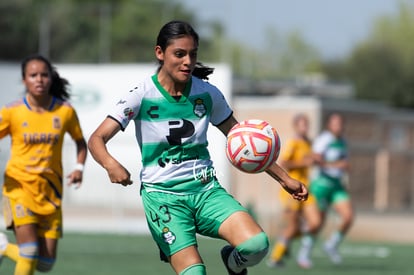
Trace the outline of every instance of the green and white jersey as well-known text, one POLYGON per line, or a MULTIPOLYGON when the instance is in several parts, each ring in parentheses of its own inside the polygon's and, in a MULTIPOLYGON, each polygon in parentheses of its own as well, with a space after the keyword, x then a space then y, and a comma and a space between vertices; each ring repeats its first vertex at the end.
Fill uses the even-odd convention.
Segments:
POLYGON ((221 92, 214 86, 207 82, 195 77, 189 81, 182 96, 177 100, 170 95, 159 83, 156 75, 147 78, 137 86, 119 99, 109 116, 119 122, 123 131, 132 119, 135 124, 136 138, 142 154, 142 169, 140 175, 142 184, 148 192, 157 191, 184 195, 197 193, 201 191, 207 190, 213 186, 214 171, 208 150, 207 131, 210 122, 214 125, 219 125, 232 115, 232 111, 221 92))
MULTIPOLYGON (((313 147, 313 151, 314 153, 322 155, 324 162, 334 162, 342 159, 346 159, 348 156, 348 151, 346 143, 344 139, 335 137, 332 133, 328 131, 324 131, 314 140, 313 147)), ((339 179, 344 175, 343 169, 336 168, 330 167, 324 168, 319 168, 319 172, 328 176, 339 179)))

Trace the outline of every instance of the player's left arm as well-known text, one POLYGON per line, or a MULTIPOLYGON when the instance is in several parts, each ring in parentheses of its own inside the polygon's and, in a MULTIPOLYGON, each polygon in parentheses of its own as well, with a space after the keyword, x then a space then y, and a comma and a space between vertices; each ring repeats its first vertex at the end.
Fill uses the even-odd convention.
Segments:
POLYGON ((78 116, 75 110, 71 109, 70 117, 68 120, 68 132, 74 141, 76 146, 76 164, 73 170, 67 177, 68 181, 68 185, 75 185, 76 188, 79 188, 82 182, 83 178, 83 170, 87 155, 87 146, 86 141, 83 135, 78 116))
POLYGON ((67 176, 68 180, 68 185, 75 185, 76 188, 79 188, 82 182, 83 178, 83 166, 86 160, 87 152, 87 147, 86 142, 84 138, 80 138, 82 139, 75 140, 77 156, 76 159, 77 159, 77 163, 73 171, 67 176))
POLYGON ((292 195, 293 198, 297 200, 303 201, 307 200, 308 196, 308 191, 304 184, 296 180, 289 176, 287 172, 275 162, 265 171, 271 176, 271 177, 278 181, 285 190, 292 195))
POLYGON ((220 131, 221 131, 226 137, 228 133, 233 126, 239 122, 233 117, 235 116, 232 115, 229 117, 224 121, 218 125, 217 126, 220 131))

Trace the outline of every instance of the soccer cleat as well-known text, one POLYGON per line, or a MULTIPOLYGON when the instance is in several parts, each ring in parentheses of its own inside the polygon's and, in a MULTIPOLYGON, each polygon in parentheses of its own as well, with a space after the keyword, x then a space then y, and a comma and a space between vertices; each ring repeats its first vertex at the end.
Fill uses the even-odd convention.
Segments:
POLYGON ((304 269, 309 269, 313 267, 313 264, 311 259, 310 258, 310 253, 309 249, 306 249, 306 247, 301 247, 301 248, 298 253, 297 260, 296 258, 298 266, 304 269))
POLYGON ((0 264, 1 264, 3 257, 3 253, 5 250, 8 244, 8 240, 6 235, 4 233, 0 232, 0 264))
POLYGON ((324 250, 328 256, 332 263, 336 264, 340 264, 342 262, 342 258, 338 251, 336 247, 330 246, 328 244, 324 244, 323 249, 324 247, 324 250))
POLYGON ((236 273, 229 268, 228 264, 228 260, 231 254, 234 249, 232 246, 228 245, 225 245, 221 250, 221 256, 224 264, 227 270, 229 275, 247 275, 247 270, 246 268, 241 271, 240 273, 236 273))
POLYGON ((312 262, 309 258, 305 257, 299 257, 298 256, 297 261, 298 266, 302 268, 303 269, 309 269, 313 267, 313 263, 312 262))

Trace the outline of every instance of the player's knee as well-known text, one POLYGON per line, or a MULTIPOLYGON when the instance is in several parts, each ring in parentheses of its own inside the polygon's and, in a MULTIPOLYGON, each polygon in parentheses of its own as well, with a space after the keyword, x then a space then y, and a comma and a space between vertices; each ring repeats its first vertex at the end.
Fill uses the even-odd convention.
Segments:
POLYGON ((47 272, 51 271, 54 265, 56 259, 52 258, 39 257, 36 269, 40 272, 47 272))
POLYGON ((35 261, 37 259, 38 251, 38 246, 37 242, 27 242, 29 243, 25 243, 19 244, 19 257, 35 261))
POLYGON ((179 273, 179 275, 205 275, 206 273, 206 269, 204 264, 200 263, 196 264, 194 264, 186 268, 179 273))
POLYGON ((267 236, 263 231, 237 246, 236 248, 245 261, 244 264, 246 266, 252 266, 258 264, 266 255, 268 251, 269 247, 269 240, 267 236))

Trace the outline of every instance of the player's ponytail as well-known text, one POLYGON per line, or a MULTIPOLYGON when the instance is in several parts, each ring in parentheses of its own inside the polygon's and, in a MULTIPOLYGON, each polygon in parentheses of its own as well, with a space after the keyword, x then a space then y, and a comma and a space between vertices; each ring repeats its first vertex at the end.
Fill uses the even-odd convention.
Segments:
POLYGON ((60 77, 55 67, 53 67, 48 59, 43 56, 39 54, 28 55, 22 62, 21 65, 21 69, 23 80, 25 77, 26 67, 29 62, 33 60, 37 60, 45 63, 48 68, 50 74, 51 80, 51 86, 49 90, 49 94, 62 100, 67 100, 71 97, 68 91, 69 82, 64 78, 60 77))
POLYGON ((206 66, 200 62, 197 62, 195 67, 192 73, 192 75, 193 75, 201 79, 208 80, 208 75, 212 74, 214 72, 214 68, 213 68, 206 66))
POLYGON ((69 82, 64 78, 60 77, 60 76, 57 71, 53 66, 52 69, 51 75, 52 79, 52 83, 50 88, 49 93, 50 94, 58 98, 63 100, 67 100, 70 99, 70 95, 68 91, 69 82))

